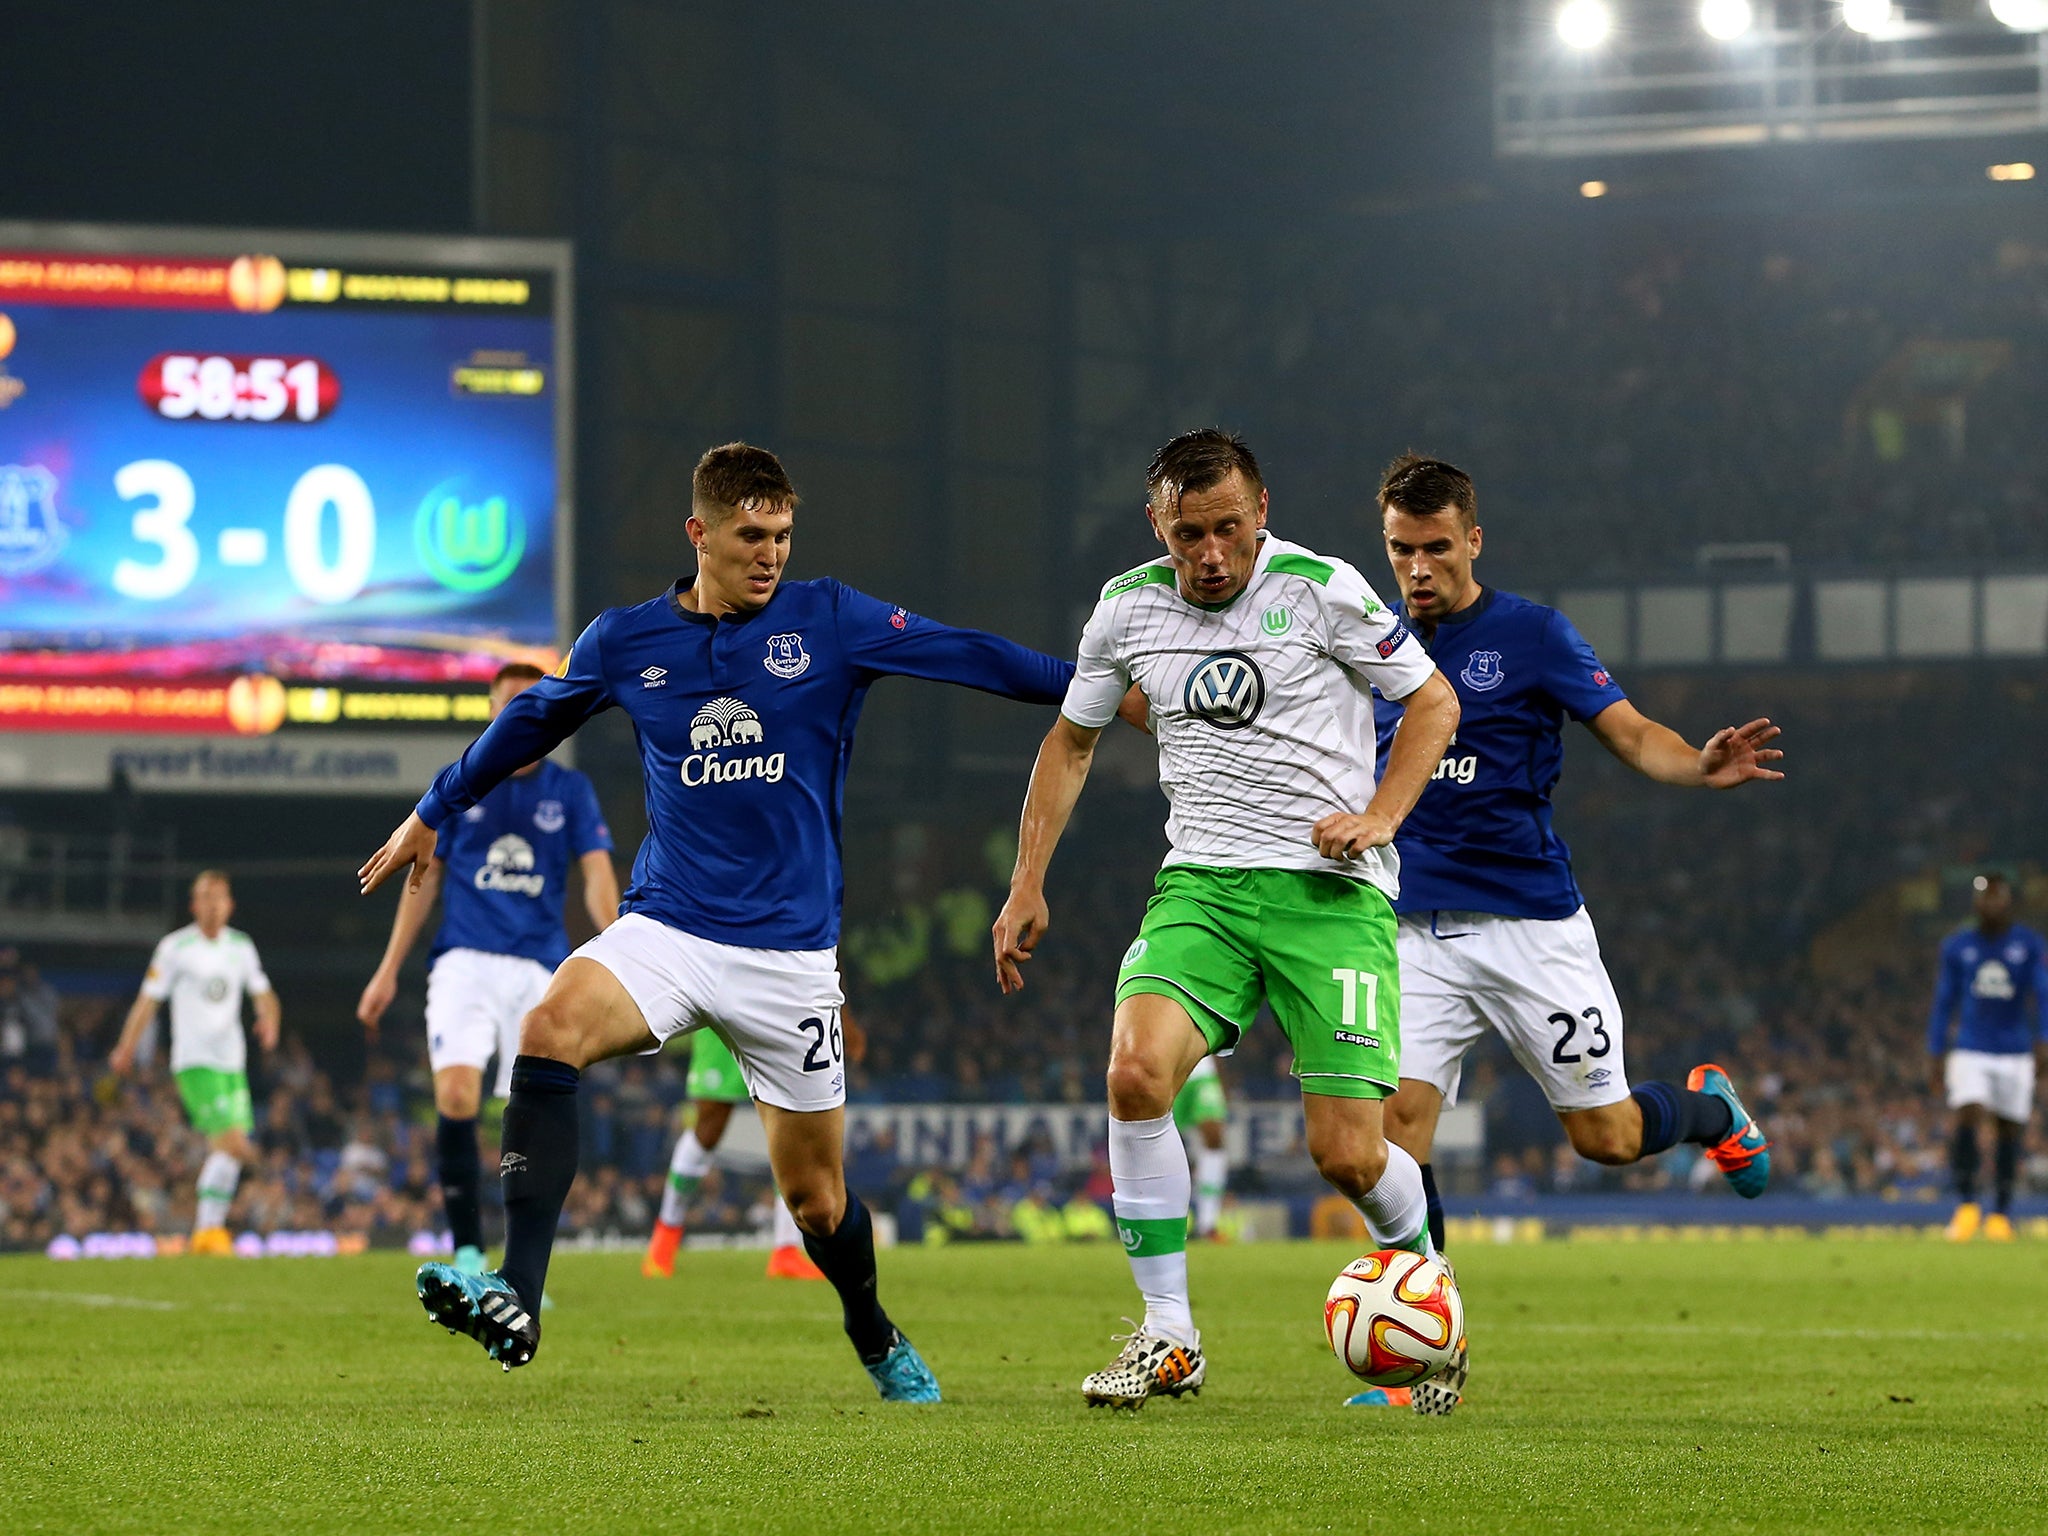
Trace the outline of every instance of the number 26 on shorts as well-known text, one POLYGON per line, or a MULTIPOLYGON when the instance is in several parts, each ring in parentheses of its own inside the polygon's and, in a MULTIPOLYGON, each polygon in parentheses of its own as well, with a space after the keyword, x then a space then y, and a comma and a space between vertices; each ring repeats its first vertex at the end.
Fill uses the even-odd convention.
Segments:
POLYGON ((818 1017, 807 1018, 799 1022, 797 1029, 810 1038, 802 1066, 805 1072, 825 1071, 843 1062, 843 1038, 838 1014, 835 1010, 829 1023, 818 1017))

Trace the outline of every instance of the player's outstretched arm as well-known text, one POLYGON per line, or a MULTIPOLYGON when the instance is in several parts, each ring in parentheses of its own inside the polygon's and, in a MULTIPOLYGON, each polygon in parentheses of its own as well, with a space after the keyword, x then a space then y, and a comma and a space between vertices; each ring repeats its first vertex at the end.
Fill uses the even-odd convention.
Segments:
POLYGON ((841 585, 836 588, 838 633, 847 656, 855 665, 875 675, 897 675, 958 684, 1024 702, 1060 704, 1075 671, 1073 664, 986 632, 951 627, 841 585))
POLYGON ((445 870, 444 860, 434 856, 416 889, 411 883, 402 889, 385 953, 359 998, 356 1015, 368 1033, 375 1035, 384 1014, 395 999, 398 978, 403 965, 426 922, 439 894, 445 870))
POLYGON ((1782 780, 1784 774, 1767 765, 1783 760, 1783 752, 1768 745, 1783 733, 1765 717, 1742 726, 1724 728, 1696 750, 1677 733, 1643 715, 1625 699, 1606 708, 1586 722, 1593 734, 1621 761, 1657 782, 1683 787, 1730 788, 1755 780, 1782 780))
POLYGON ((125 1075, 131 1068, 143 1032, 155 1019, 160 1004, 146 989, 139 992, 131 1005, 116 1044, 110 1053, 109 1066, 116 1074, 125 1075))
POLYGON ((1012 877, 1010 894, 992 929, 996 974, 1000 990, 1006 995, 1023 989, 1022 967, 1049 927, 1049 913, 1043 889, 1046 872, 1086 780, 1102 729, 1085 727, 1061 715, 1046 736, 1034 765, 1020 822, 1018 853, 1012 877))
POLYGON ((1324 858, 1352 858, 1369 849, 1389 845, 1425 789, 1456 730, 1461 713, 1455 692, 1441 673, 1432 669, 1422 684, 1398 702, 1403 714, 1372 800, 1362 813, 1326 816, 1311 829, 1311 839, 1324 858))

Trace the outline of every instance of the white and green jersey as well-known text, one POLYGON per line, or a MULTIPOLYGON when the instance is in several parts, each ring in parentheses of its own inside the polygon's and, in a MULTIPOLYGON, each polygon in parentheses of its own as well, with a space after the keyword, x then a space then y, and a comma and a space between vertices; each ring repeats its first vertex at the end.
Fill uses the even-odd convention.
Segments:
POLYGON ((147 997, 170 1002, 171 1032, 170 1067, 173 1073, 198 1066, 237 1073, 246 1069, 246 1041, 242 1021, 243 994, 261 994, 272 990, 252 941, 240 931, 226 927, 209 940, 194 922, 170 933, 157 944, 141 990, 147 997))
POLYGON ((1392 898, 1398 894, 1398 855, 1388 846, 1349 860, 1326 860, 1310 842, 1312 825, 1330 814, 1363 812, 1376 788, 1376 740, 1370 688, 1395 701, 1409 697, 1437 669, 1424 650, 1353 567, 1262 533, 1254 571, 1246 589, 1228 604, 1210 608, 1182 596, 1170 560, 1162 558, 1108 582, 1086 627, 1062 714, 1086 728, 1107 726, 1132 681, 1151 702, 1164 791, 1170 801, 1168 864, 1331 872, 1368 881, 1392 898))

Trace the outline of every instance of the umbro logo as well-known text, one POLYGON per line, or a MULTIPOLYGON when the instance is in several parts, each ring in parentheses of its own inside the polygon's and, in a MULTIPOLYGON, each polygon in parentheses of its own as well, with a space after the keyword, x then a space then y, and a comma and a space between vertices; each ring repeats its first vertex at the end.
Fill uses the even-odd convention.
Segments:
POLYGON ((653 688, 665 686, 666 674, 666 669, 659 666, 650 666, 639 674, 643 680, 643 688, 653 688))
POLYGON ((511 1151, 507 1151, 502 1154, 499 1172, 501 1177, 524 1171, 528 1161, 524 1155, 511 1151))

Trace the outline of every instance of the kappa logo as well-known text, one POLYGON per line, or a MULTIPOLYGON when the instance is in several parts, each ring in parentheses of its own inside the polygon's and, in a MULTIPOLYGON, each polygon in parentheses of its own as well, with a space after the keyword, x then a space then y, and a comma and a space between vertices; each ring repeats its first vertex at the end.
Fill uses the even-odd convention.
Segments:
POLYGON ((0 576, 19 577, 34 574, 54 564, 68 544, 69 531, 56 513, 57 476, 41 465, 0 465, 0 576))
POLYGON ((755 745, 764 742, 763 723, 754 709, 735 697, 720 697, 705 704, 692 719, 690 730, 691 753, 682 759, 679 769, 681 782, 688 787, 758 778, 770 783, 779 783, 784 776, 786 757, 782 752, 735 757, 720 757, 720 749, 755 745))
POLYGON ((537 860, 533 847, 523 837, 508 833, 497 838, 488 850, 485 863, 477 870, 473 883, 478 891, 495 891, 538 898, 545 890, 545 874, 534 872, 537 860))
POLYGON ((1487 692, 1498 688, 1505 680, 1501 654, 1497 650, 1473 651, 1460 674, 1461 680, 1475 692, 1487 692))
POLYGON ((1184 691, 1184 708, 1218 729, 1233 730, 1247 727, 1257 719, 1265 700, 1265 685, 1262 673, 1249 656, 1233 651, 1214 654, 1201 661, 1190 675, 1184 691))
POLYGON ((784 679, 792 679, 807 671, 812 659, 804 649, 801 634, 789 633, 771 636, 767 643, 768 652, 763 665, 771 674, 784 679))
POLYGON ((642 671, 639 675, 643 680, 643 689, 649 689, 665 686, 667 669, 659 666, 650 666, 642 671))
POLYGON ((538 802, 535 808, 533 822, 539 831, 545 834, 559 833, 566 826, 566 812, 564 804, 560 800, 549 799, 538 802))

